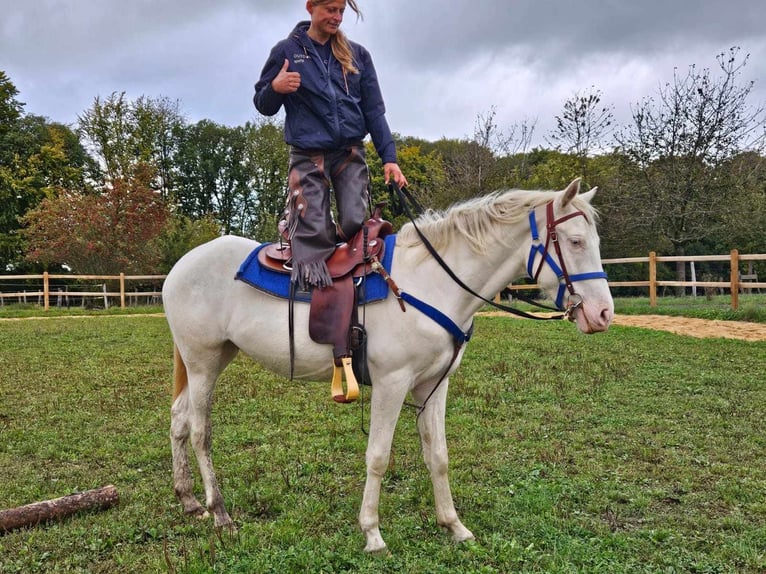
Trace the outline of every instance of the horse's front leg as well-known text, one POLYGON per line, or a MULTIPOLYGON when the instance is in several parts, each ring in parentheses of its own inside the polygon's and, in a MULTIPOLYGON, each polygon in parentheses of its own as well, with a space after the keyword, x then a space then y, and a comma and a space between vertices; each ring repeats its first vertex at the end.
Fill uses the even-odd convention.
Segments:
POLYGON ((389 381, 376 381, 372 391, 371 406, 371 418, 366 457, 367 474, 362 504, 359 516, 359 524, 366 538, 365 552, 383 552, 387 548, 379 529, 379 504, 382 479, 388 468, 393 437, 396 425, 407 391, 407 383, 394 383, 389 381))
MULTIPOLYGON (((452 538, 456 543, 474 539, 472 532, 465 527, 459 519, 454 504, 448 478, 448 455, 445 428, 446 400, 449 380, 445 379, 427 402, 425 409, 418 419, 418 429, 420 434, 424 459, 426 465, 429 470, 433 487, 437 519, 437 523, 451 533, 452 538)), ((423 385, 413 391, 413 396, 421 404, 426 400, 434 385, 423 385)))

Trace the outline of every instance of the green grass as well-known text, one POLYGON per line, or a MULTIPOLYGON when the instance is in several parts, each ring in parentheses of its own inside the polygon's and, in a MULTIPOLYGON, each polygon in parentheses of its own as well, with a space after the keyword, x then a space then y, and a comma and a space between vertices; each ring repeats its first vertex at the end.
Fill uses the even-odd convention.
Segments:
POLYGON ((34 304, 8 304, 0 307, 0 318, 58 317, 107 316, 119 316, 139 314, 145 314, 162 313, 163 309, 161 305, 142 305, 130 306, 123 309, 118 306, 113 306, 108 309, 89 309, 77 306, 68 308, 64 307, 50 307, 48 311, 43 310, 41 306, 34 304))
POLYGON ((476 572, 642 572, 766 572, 766 436, 763 432, 763 406, 766 402, 766 343, 717 339, 703 340, 618 325, 605 334, 584 337, 569 323, 544 323, 481 316, 463 362, 451 381, 447 424, 453 493, 463 522, 478 536, 476 542, 455 546, 435 525, 431 487, 419 450, 413 411, 404 410, 398 427, 391 466, 384 482, 381 505, 382 530, 392 554, 385 557, 366 556, 356 522, 364 480, 364 439, 360 406, 340 406, 329 400, 329 383, 294 384, 264 371, 240 356, 224 374, 217 389, 214 411, 214 457, 226 502, 240 532, 234 536, 218 534, 210 522, 184 517, 172 493, 168 434, 172 343, 162 317, 102 317, 0 322, 0 509, 112 484, 121 492, 118 507, 0 535, 0 572, 137 572, 476 572))
MULTIPOLYGON (((766 323, 766 294, 740 294, 737 312, 731 309, 731 297, 727 295, 716 295, 710 298, 703 295, 679 297, 666 296, 657 298, 657 305, 652 308, 648 297, 618 297, 614 299, 616 313, 629 315, 654 314, 689 317, 716 320, 744 321, 766 323)), ((114 306, 107 310, 102 309, 94 310, 85 309, 81 307, 63 308, 52 307, 47 312, 33 304, 13 304, 0 307, 0 318, 20 318, 46 316, 121 315, 162 313, 162 306, 132 306, 124 309, 114 306)), ((517 300, 513 302, 513 306, 526 311, 537 311, 537 308, 517 300)), ((484 310, 492 310, 491 306, 485 306, 484 310)))
MULTIPOLYGON (((615 313, 626 315, 641 315, 652 314, 717 320, 740 321, 766 323, 766 294, 741 294, 739 298, 738 310, 734 311, 731 306, 731 299, 729 295, 715 295, 709 299, 705 296, 665 297, 657 297, 657 306, 651 307, 649 297, 614 297, 615 313)), ((539 309, 523 302, 516 300, 511 305, 525 311, 539 311, 539 309)), ((493 307, 486 305, 483 310, 490 311, 493 307)), ((540 301, 546 304, 551 304, 547 301, 540 301)), ((505 305, 508 301, 502 301, 505 305)))

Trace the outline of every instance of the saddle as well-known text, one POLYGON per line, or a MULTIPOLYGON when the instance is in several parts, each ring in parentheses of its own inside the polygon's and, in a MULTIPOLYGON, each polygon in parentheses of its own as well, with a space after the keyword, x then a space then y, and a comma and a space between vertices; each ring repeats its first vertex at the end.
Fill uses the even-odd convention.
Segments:
MULTIPOLYGON (((373 272, 373 263, 382 258, 385 245, 383 238, 394 231, 391 223, 381 218, 384 202, 375 206, 373 213, 358 233, 347 242, 339 244, 327 261, 327 266, 333 280, 332 284, 322 289, 314 288, 311 294, 309 321, 309 336, 317 343, 333 345, 333 372, 331 391, 334 401, 343 403, 352 402, 358 398, 359 391, 354 369, 352 351, 358 350, 364 339, 364 329, 358 322, 355 280, 373 272), (343 374, 346 380, 346 392, 343 391, 343 374)), ((267 246, 258 253, 258 260, 264 267, 282 273, 290 273, 291 250, 289 244, 285 240, 267 246)))

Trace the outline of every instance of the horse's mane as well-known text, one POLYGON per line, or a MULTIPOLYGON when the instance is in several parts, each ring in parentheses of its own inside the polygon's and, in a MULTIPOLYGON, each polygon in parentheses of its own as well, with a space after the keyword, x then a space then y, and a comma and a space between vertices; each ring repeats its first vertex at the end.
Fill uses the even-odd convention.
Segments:
MULTIPOLYGON (((487 245, 493 242, 505 242, 503 227, 527 219, 529 211, 551 201, 559 192, 514 189, 497 191, 486 195, 455 204, 444 211, 427 210, 414 221, 418 227, 433 245, 437 249, 446 246, 453 237, 462 236, 475 252, 481 253, 485 251, 487 245)), ((414 245, 420 243, 420 239, 411 222, 404 225, 398 233, 398 244, 403 245, 414 245)), ((585 213, 590 221, 595 221, 595 211, 589 203, 574 197, 573 206, 585 213)))

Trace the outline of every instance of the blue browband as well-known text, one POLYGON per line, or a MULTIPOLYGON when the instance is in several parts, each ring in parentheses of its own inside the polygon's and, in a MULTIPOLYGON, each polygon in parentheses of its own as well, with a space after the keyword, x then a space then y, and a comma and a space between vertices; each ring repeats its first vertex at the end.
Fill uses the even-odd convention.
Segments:
MULTIPOLYGON (((530 252, 527 265, 527 273, 530 278, 536 279, 534 271, 534 263, 538 254, 542 256, 559 279, 560 282, 555 303, 558 309, 564 309, 563 300, 567 286, 566 275, 559 265, 551 255, 547 248, 547 244, 543 245, 540 241, 536 220, 535 212, 533 209, 529 214, 529 222, 533 243, 530 248, 530 252)), ((587 280, 596 279, 607 279, 607 274, 603 271, 583 273, 568 276, 570 283, 587 280)))

